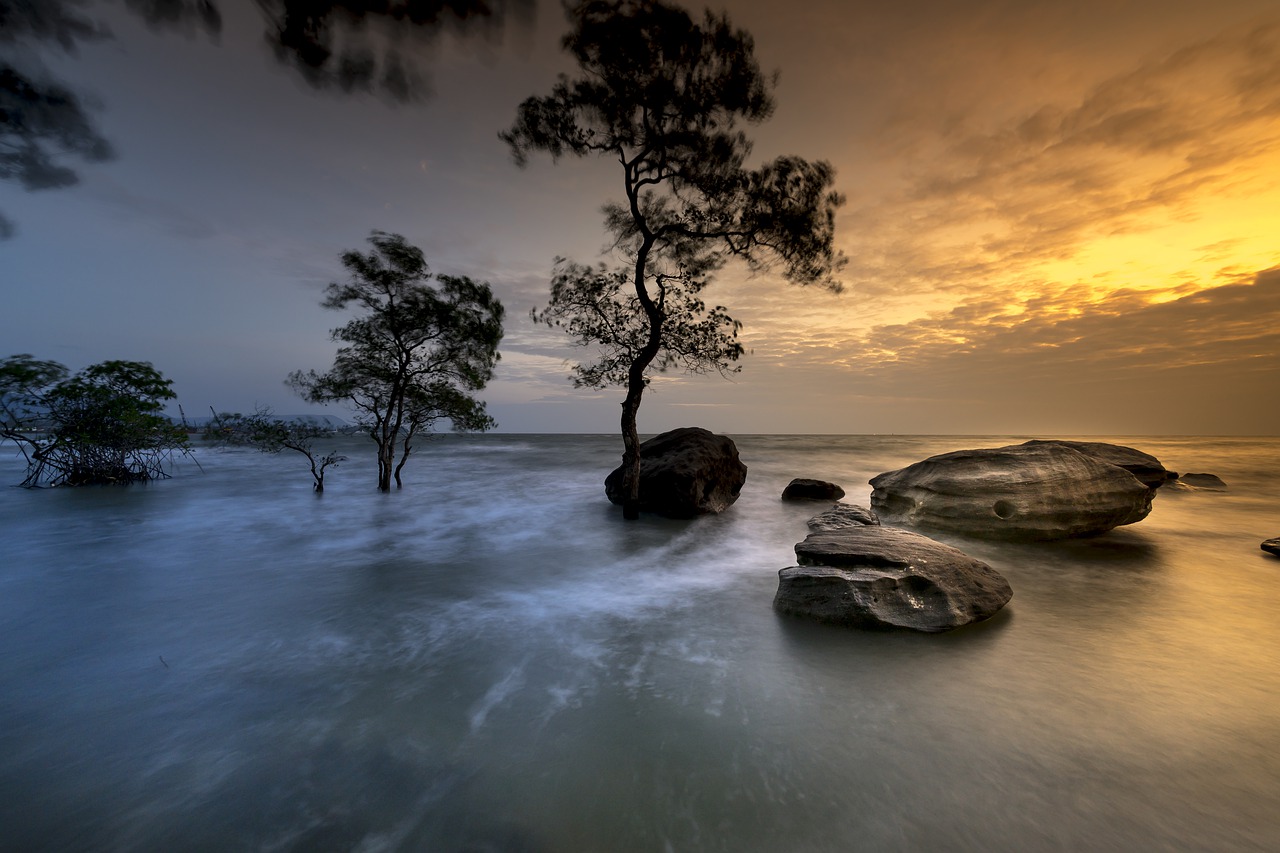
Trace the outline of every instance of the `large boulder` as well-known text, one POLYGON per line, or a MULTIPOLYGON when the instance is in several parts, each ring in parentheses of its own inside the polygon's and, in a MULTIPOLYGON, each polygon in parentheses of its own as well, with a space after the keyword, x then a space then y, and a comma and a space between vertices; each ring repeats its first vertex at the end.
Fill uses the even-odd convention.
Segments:
POLYGON ((1261 543, 1261 549, 1273 555, 1280 556, 1280 537, 1279 537, 1266 540, 1261 543))
MULTIPOLYGON (((702 428, 686 427, 660 434, 640 444, 640 509, 674 518, 689 518, 702 514, 722 512, 737 500, 746 478, 747 467, 741 462, 734 442, 726 436, 718 436, 702 428)), ((606 477, 605 485, 607 498, 614 504, 623 504, 623 467, 619 466, 606 477)))
POLYGON ((951 547, 910 531, 867 524, 856 524, 841 529, 815 531, 795 547, 799 566, 781 569, 774 606, 779 612, 858 628, 904 628, 927 632, 941 632, 989 618, 1009 601, 1013 593, 1006 579, 989 566, 951 547))
POLYGON ((872 508, 882 521, 1003 539, 1045 540, 1099 534, 1117 526, 1134 523, 1149 515, 1153 491, 1126 470, 1056 442, 951 452, 932 457, 899 470, 883 473, 872 479, 872 508))
POLYGON ((1050 440, 1032 440, 1024 443, 1025 446, 1052 444, 1068 447, 1093 458, 1125 469, 1149 488, 1158 488, 1167 481, 1177 478, 1177 474, 1170 471, 1155 457, 1130 447, 1100 442, 1074 441, 1054 439, 1050 440))
POLYGON ((819 500, 834 501, 844 497, 845 491, 839 485, 829 482, 815 479, 795 478, 785 488, 781 496, 782 500, 819 500))

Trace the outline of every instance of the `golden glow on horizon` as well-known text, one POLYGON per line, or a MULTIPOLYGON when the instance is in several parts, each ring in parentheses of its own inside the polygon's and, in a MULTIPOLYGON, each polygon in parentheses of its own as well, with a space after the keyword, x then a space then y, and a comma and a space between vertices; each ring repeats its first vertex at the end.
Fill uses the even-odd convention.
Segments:
MULTIPOLYGON (((979 252, 973 247, 997 241, 999 222, 992 220, 948 223, 929 232, 936 255, 970 253, 982 255, 983 275, 959 289, 885 296, 891 307, 878 311, 873 325, 909 324, 928 317, 936 317, 965 304, 984 302, 989 322, 1004 326, 1031 312, 1042 318, 1076 318, 1121 293, 1140 292, 1146 305, 1166 303, 1197 292, 1227 284, 1252 281, 1259 272, 1280 266, 1280 152, 1263 151, 1260 156, 1236 164, 1233 173, 1215 175, 1201 194, 1182 198, 1175 209, 1155 207, 1141 218, 1125 220, 1109 233, 1095 235, 1062 253, 1046 252, 1043 258, 1014 258, 1006 263, 994 252, 979 252)), ((811 330, 818 340, 869 328, 863 304, 855 298, 812 320, 811 330)), ((971 341, 973 336, 938 328, 932 332, 935 343, 961 346, 971 341)), ((891 362, 898 357, 892 350, 877 349, 874 357, 891 362)), ((1271 134, 1262 134, 1258 143, 1272 143, 1271 134)), ((1074 203, 1070 197, 1064 197, 1063 206, 1074 203)))
MULTIPOLYGON (((1119 303, 1155 306, 1221 285, 1243 282, 1280 263, 1280 87, 1280 25, 1255 20, 1134 58, 1132 65, 1069 88, 1020 90, 1010 98, 989 93, 976 99, 962 122, 922 112, 909 124, 919 145, 905 148, 895 166, 896 188, 883 183, 886 161, 874 163, 881 194, 855 196, 858 206, 847 213, 844 250, 851 259, 850 299, 824 317, 811 317, 813 338, 830 344, 853 331, 905 326, 941 347, 967 345, 985 324, 1003 328, 1021 321, 1077 318, 1119 303), (875 319, 867 320, 868 301, 874 303, 875 319)), ((897 353, 882 348, 878 356, 893 359, 897 353)))

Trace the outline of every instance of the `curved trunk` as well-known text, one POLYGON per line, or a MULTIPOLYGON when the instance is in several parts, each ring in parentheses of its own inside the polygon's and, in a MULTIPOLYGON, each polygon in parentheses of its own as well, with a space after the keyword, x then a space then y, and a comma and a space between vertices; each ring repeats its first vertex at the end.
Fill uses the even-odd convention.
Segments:
POLYGON ((403 450, 399 461, 394 468, 394 477, 397 488, 402 488, 401 472, 409 457, 412 450, 411 441, 413 434, 412 427, 404 440, 402 446, 403 450))
POLYGON ((627 395, 622 405, 621 430, 624 444, 623 465, 623 506, 624 518, 631 520, 639 519, 640 493, 640 456, 637 423, 637 415, 645 386, 645 372, 660 350, 662 339, 662 311, 652 300, 645 285, 645 273, 648 255, 655 239, 647 234, 637 253, 634 284, 637 296, 649 322, 649 332, 646 344, 631 364, 628 371, 627 395))
POLYGON ((622 465, 624 469, 623 480, 623 508, 624 518, 630 520, 639 519, 639 480, 640 464, 639 443, 637 425, 637 414, 643 390, 643 380, 637 383, 629 379, 627 396, 622 405, 621 429, 624 446, 622 465))

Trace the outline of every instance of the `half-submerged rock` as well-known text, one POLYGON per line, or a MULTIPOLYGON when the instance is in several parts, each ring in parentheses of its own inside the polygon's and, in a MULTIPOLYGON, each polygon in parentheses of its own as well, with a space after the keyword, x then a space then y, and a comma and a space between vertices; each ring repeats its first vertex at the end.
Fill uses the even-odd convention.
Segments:
POLYGON ((836 484, 822 480, 802 478, 795 478, 785 488, 781 496, 781 500, 838 500, 846 495, 844 489, 836 484))
POLYGON ((1263 550, 1273 555, 1280 556, 1280 537, 1276 537, 1262 542, 1260 547, 1263 550))
POLYGON ((1222 491, 1227 490, 1228 486, 1219 476, 1209 473, 1184 473, 1177 478, 1177 482, 1199 489, 1222 491))
POLYGON ((909 531, 868 524, 858 524, 840 529, 815 531, 795 547, 799 566, 781 569, 774 607, 780 612, 846 626, 864 628, 904 628, 926 632, 941 632, 989 618, 1009 601, 1013 592, 1006 579, 986 564, 954 548, 909 531))
POLYGON ((1126 470, 1058 443, 1045 443, 960 451, 934 456, 899 470, 883 473, 872 479, 872 508, 883 522, 907 524, 977 536, 1010 539, 1044 540, 1093 535, 1142 520, 1150 513, 1153 491, 1126 470))
MULTIPOLYGON (((641 458, 639 491, 640 509, 674 518, 690 518, 702 514, 722 512, 737 500, 746 478, 747 467, 741 462, 734 442, 726 436, 719 436, 699 427, 686 427, 660 434, 642 443, 639 448, 641 458)), ((606 497, 614 504, 623 504, 623 469, 621 465, 605 478, 606 497)))

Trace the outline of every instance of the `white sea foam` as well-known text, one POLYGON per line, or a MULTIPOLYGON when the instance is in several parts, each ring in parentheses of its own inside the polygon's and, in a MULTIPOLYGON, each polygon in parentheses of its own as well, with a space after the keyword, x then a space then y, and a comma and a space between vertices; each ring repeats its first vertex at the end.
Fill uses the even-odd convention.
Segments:
POLYGON ((461 438, 427 444, 407 468, 403 491, 376 494, 368 447, 356 441, 318 499, 298 458, 201 452, 205 472, 126 490, 0 490, 0 757, 0 818, 10 836, 68 850, 93 837, 112 849, 293 847, 332 837, 355 849, 606 849, 619 837, 635 849, 843 849, 856 846, 1036 849, 1068 837, 1074 845, 1259 849, 1280 830, 1271 802, 1280 772, 1280 622, 1265 604, 1280 599, 1280 573, 1259 549, 1280 503, 1280 441, 1123 440, 1182 470, 1209 470, 1229 481, 1229 492, 1160 496, 1148 520, 1101 538, 1061 544, 959 543, 1007 575, 1016 592, 1004 618, 950 635, 859 634, 779 619, 770 608, 777 570, 790 564, 814 508, 777 499, 792 476, 831 478, 864 501, 867 477, 934 453, 1009 440, 834 437, 743 438, 738 444, 750 472, 742 499, 723 515, 684 522, 650 517, 629 524, 603 499, 602 478, 618 459, 616 438, 461 438))

